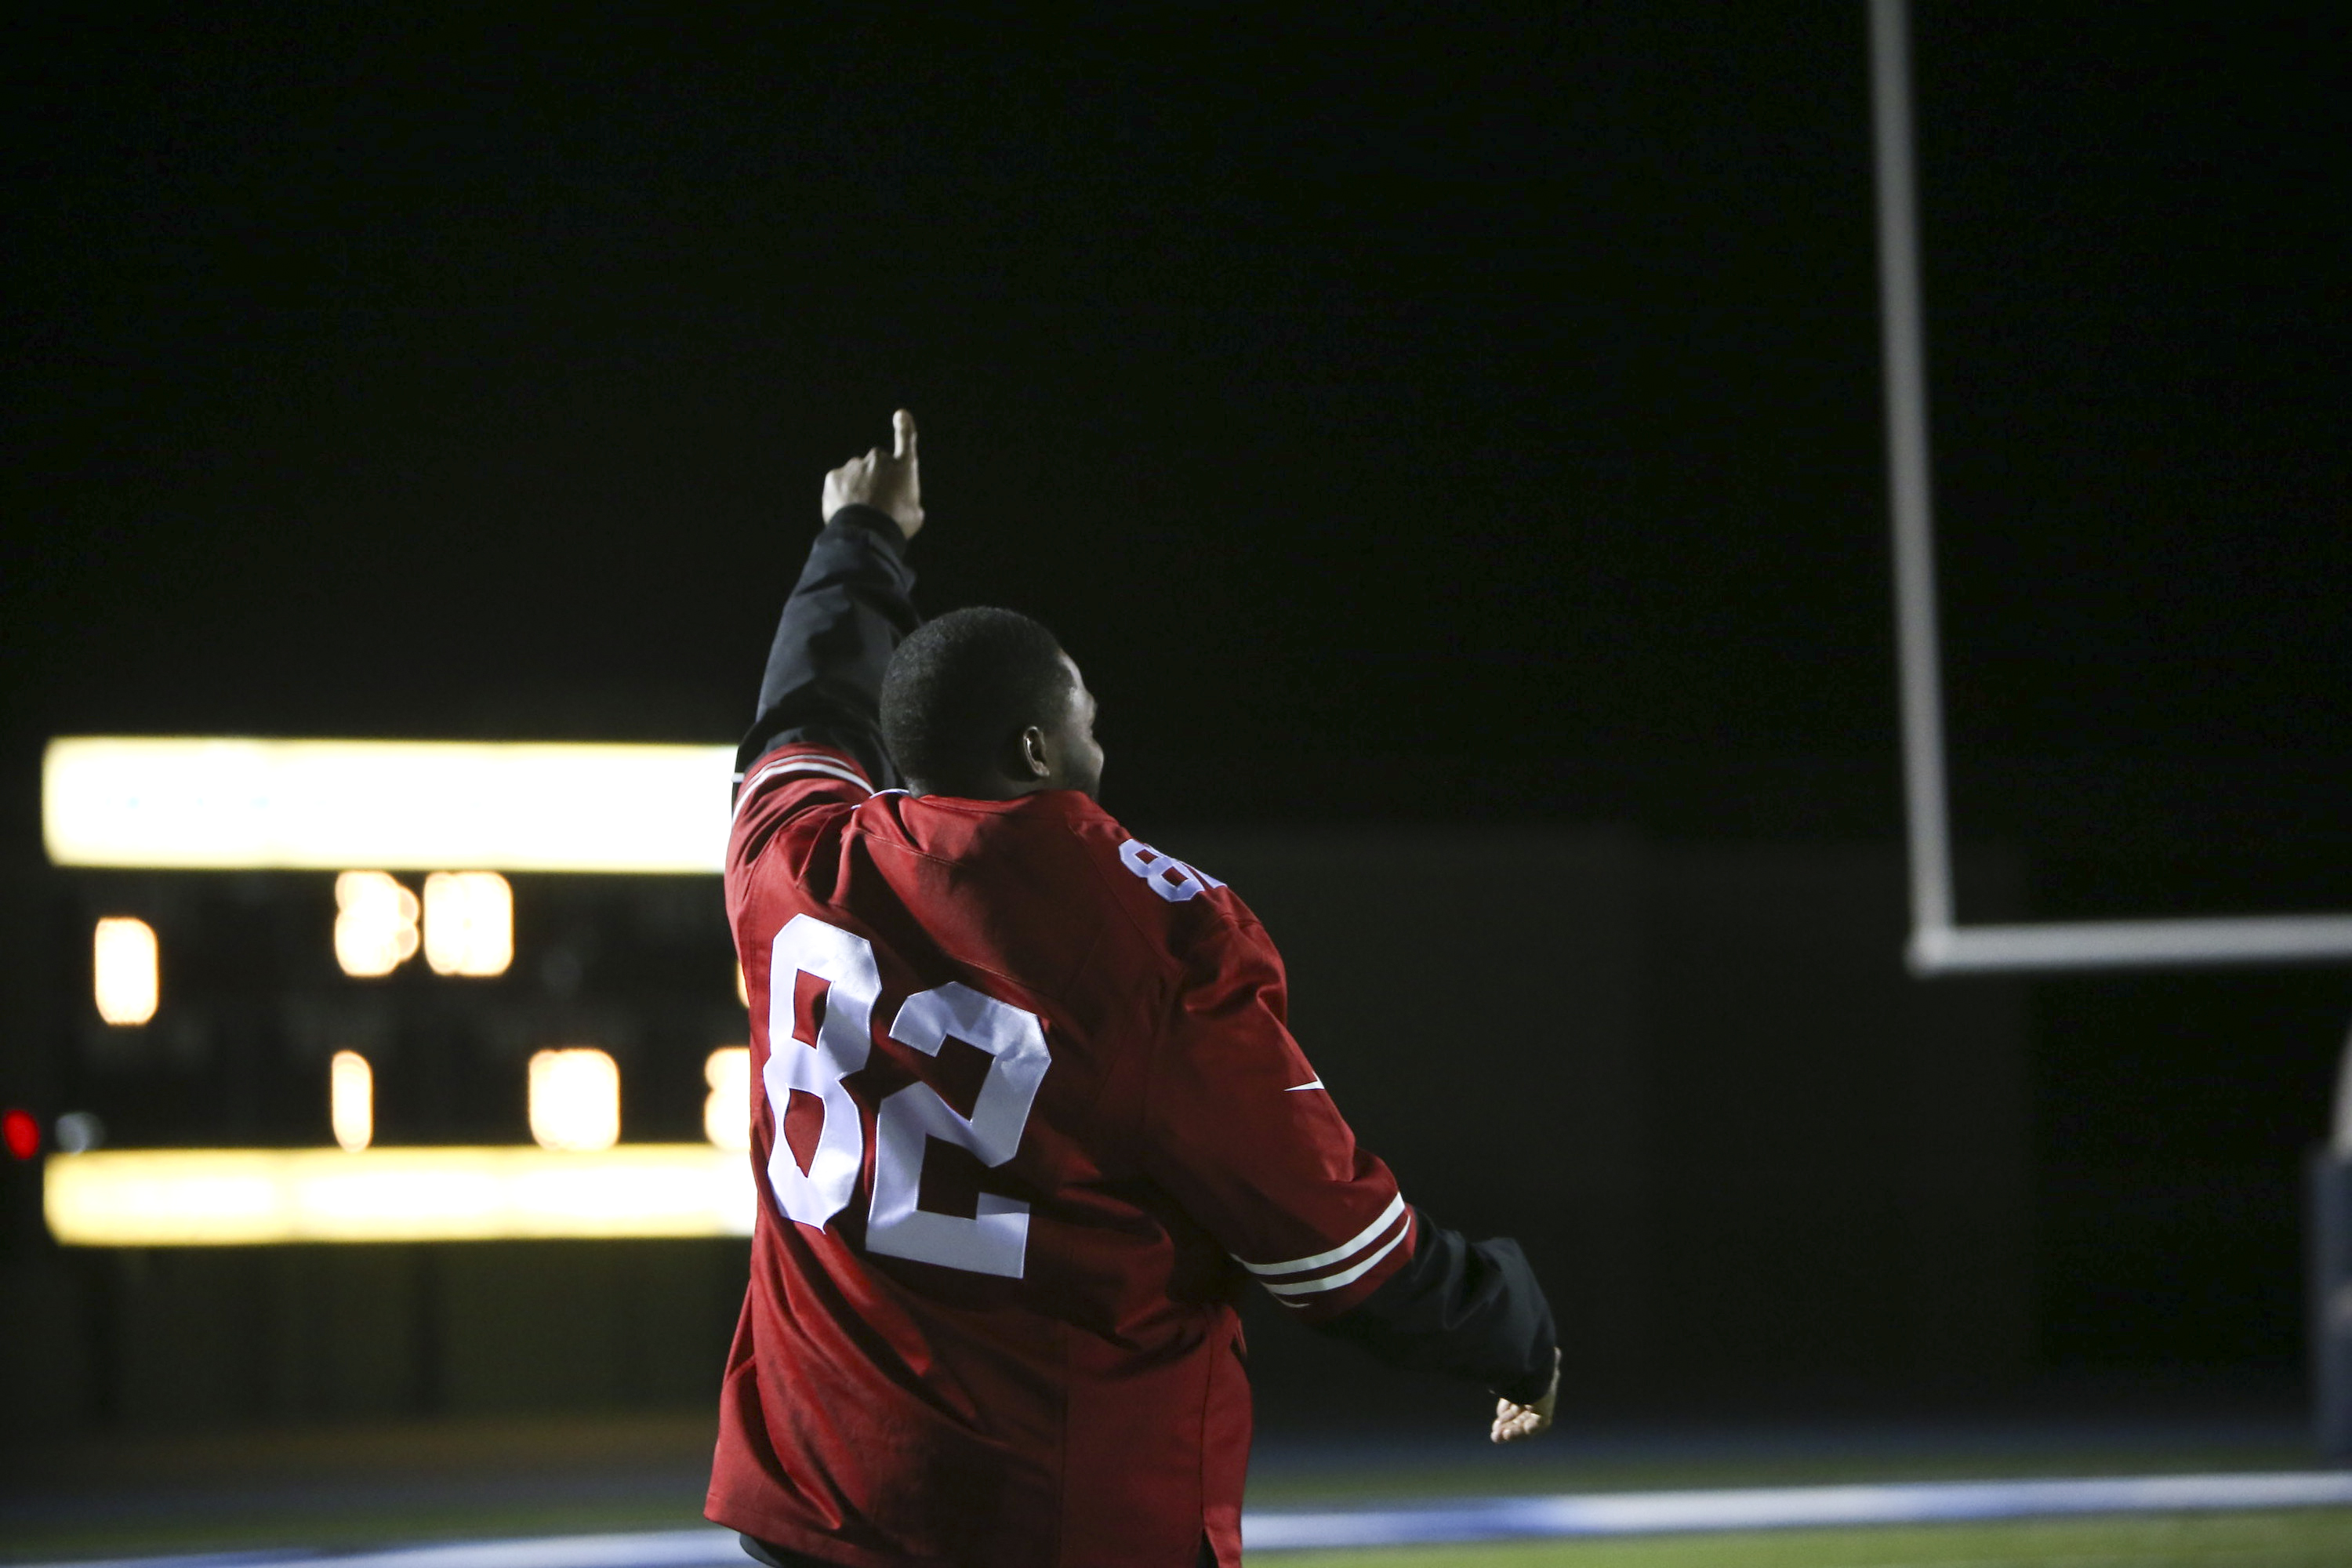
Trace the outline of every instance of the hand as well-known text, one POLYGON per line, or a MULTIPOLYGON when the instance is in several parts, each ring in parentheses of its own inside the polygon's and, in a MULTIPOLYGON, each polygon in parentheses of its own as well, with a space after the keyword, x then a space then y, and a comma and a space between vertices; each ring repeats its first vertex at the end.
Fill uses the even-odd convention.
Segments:
POLYGON ((877 447, 842 465, 824 476, 822 502, 823 517, 828 519, 844 505, 863 504, 883 511, 892 517, 909 541, 923 524, 924 513, 920 501, 916 426, 911 414, 902 408, 893 415, 894 450, 886 457, 877 447))
POLYGON ((1552 1426, 1559 1382, 1560 1352, 1556 1347, 1554 1370, 1550 1386, 1538 1401, 1529 1405, 1519 1405, 1508 1399, 1498 1399, 1491 1436, 1493 1443, 1501 1444, 1522 1440, 1541 1434, 1552 1426))

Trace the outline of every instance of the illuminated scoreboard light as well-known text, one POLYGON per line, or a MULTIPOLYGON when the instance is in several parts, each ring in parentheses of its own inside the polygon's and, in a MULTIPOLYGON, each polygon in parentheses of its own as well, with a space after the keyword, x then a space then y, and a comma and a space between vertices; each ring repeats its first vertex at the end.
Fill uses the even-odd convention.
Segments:
POLYGON ((609 1054, 588 1047, 536 1051, 529 1062, 529 1119, 533 1138, 542 1148, 580 1152, 601 1152, 619 1142, 620 1085, 618 1067, 609 1054))
POLYGON ((352 1153, 367 1148, 373 1141, 373 1072, 365 1057, 356 1051, 338 1050, 330 1060, 330 1125, 338 1146, 352 1153))
POLYGON ((715 1147, 740 1153, 750 1150, 750 1050, 746 1046, 716 1049, 706 1058, 705 1076, 709 1091, 705 1103, 703 1126, 706 1139, 715 1147))
POLYGON ((715 873, 722 868, 734 750, 720 746, 81 737, 52 740, 44 755, 43 831, 50 859, 60 866, 198 869, 449 869, 647 874, 715 873))
POLYGON ((729 747, 89 738, 53 741, 43 763, 44 835, 53 862, 86 872, 90 967, 82 1045, 44 1172, 44 1209, 54 1236, 70 1245, 144 1246, 747 1235, 751 1226, 750 1078, 741 996, 714 887, 728 824, 732 754, 729 747))
POLYGON ((505 973, 512 959, 511 889, 504 878, 494 872, 436 872, 426 876, 421 905, 424 926, 421 942, 429 967, 436 973, 447 975, 494 976, 505 973))
POLYGON ((377 977, 389 974, 415 954, 421 941, 417 927, 422 907, 415 895, 385 872, 347 870, 337 877, 335 886, 337 911, 333 931, 336 959, 345 973, 356 977, 377 977))
POLYGON ((559 1238, 748 1236, 755 1201, 748 1163, 741 1154, 704 1144, 624 1144, 592 1156, 514 1146, 267 1150, 112 1150, 49 1157, 45 1165, 44 1210, 53 1236, 68 1245, 143 1247, 559 1238))
POLYGON ((106 1024, 121 1026, 138 1026, 151 1020, 159 1006, 160 980, 157 942, 153 929, 136 918, 112 917, 97 921, 93 942, 93 987, 96 1010, 106 1024))

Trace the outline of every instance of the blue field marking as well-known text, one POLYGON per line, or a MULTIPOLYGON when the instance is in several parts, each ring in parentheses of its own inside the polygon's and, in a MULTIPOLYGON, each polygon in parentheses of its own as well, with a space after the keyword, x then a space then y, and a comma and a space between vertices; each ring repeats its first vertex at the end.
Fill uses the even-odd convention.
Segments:
POLYGON ((735 1531, 714 1527, 443 1542, 417 1546, 333 1552, 298 1549, 128 1558, 22 1565, 17 1568, 742 1568, 751 1563, 735 1531))
POLYGON ((170 1564, 172 1568, 277 1568, 280 1565, 298 1565, 315 1562, 319 1555, 315 1551, 297 1547, 173 1555, 163 1557, 73 1560, 70 1563, 32 1564, 23 1568, 152 1568, 157 1564, 170 1564))
MULTIPOLYGON (((1258 1552, 1818 1527, 1916 1524, 2086 1515, 2352 1506, 2352 1471, 2320 1471, 1620 1492, 1469 1499, 1396 1508, 1249 1510, 1242 1519, 1244 1547, 1258 1552)), ((294 1550, 226 1552, 33 1565, 37 1568, 740 1568, 749 1563, 733 1531, 706 1528, 466 1542, 325 1554, 294 1550)))
POLYGON ((2352 1473, 2332 1471, 1976 1482, 1948 1482, 1578 1494, 1483 1499, 1403 1508, 1248 1512, 1244 1519, 1244 1545, 1258 1551, 1882 1524, 1889 1525, 2115 1513, 2222 1510, 2315 1506, 2352 1506, 2352 1473))

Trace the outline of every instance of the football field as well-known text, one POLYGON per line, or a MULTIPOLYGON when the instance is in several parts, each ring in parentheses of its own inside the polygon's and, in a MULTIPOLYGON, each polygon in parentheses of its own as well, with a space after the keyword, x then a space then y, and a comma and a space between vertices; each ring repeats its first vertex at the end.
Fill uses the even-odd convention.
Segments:
MULTIPOLYGON (((2352 1564, 2352 1474, 2316 1468, 2297 1424, 2266 1420, 2231 1425, 1838 1428, 1563 1435, 1559 1445, 1502 1455, 1455 1434, 1265 1440, 1258 1447, 1244 1526, 1248 1561, 1291 1568, 2004 1568, 2012 1564, 2352 1564)), ((708 1419, 668 1422, 469 1423, 110 1446, 79 1453, 14 1451, 0 1476, 0 1563, 147 1564, 168 1568, 730 1568, 746 1561, 733 1537, 699 1520, 708 1419)))
MULTIPOLYGON (((2352 1508, 2282 1510, 1825 1529, 1671 1533, 1637 1538, 1357 1548, 1333 1551, 1248 1551, 1245 1560, 1299 1568, 2025 1568, 2029 1565, 2274 1565, 2278 1568, 2337 1568, 2352 1561, 2352 1508)), ((745 1560, 724 1531, 698 1529, 551 1537, 511 1536, 404 1544, 319 1555, 284 1549, 114 1559, 67 1558, 54 1561, 153 1568, 728 1568, 745 1560)))

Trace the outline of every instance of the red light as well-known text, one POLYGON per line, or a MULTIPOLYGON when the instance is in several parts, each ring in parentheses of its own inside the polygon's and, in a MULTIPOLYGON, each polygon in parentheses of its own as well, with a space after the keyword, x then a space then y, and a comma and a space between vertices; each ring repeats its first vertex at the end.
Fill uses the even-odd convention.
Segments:
POLYGON ((0 1142, 4 1142, 9 1153, 19 1162, 33 1159, 40 1145, 39 1125, 31 1114, 21 1109, 11 1109, 0 1117, 0 1142))

